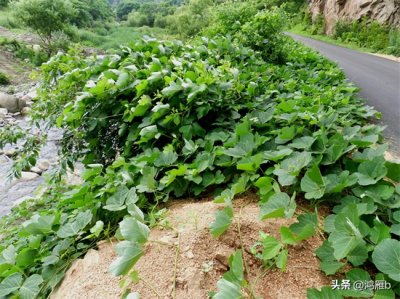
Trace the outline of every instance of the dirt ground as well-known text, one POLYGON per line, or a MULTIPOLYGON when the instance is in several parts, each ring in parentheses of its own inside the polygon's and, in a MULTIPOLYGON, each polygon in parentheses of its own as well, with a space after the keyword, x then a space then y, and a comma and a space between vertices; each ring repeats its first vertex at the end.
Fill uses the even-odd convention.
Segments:
MULTIPOLYGON (((323 243, 322 236, 317 235, 289 249, 288 265, 285 274, 278 269, 265 270, 257 259, 249 253, 249 248, 257 241, 259 231, 264 231, 278 238, 280 226, 292 224, 296 219, 273 219, 266 221, 258 220, 259 211, 257 195, 248 194, 234 201, 235 217, 230 229, 218 239, 214 239, 207 228, 214 218, 214 212, 220 208, 209 199, 199 201, 189 200, 171 201, 167 218, 173 229, 156 228, 152 229, 144 255, 135 266, 140 278, 139 284, 130 284, 131 291, 139 292, 142 299, 164 298, 195 299, 208 298, 207 293, 216 289, 216 283, 228 269, 228 256, 241 246, 238 228, 239 223, 245 253, 244 258, 248 265, 250 274, 247 278, 254 286, 254 291, 260 298, 271 299, 306 298, 306 288, 330 285, 330 281, 319 269, 319 262, 313 251, 323 243)), ((113 277, 108 272, 109 265, 116 257, 112 248, 114 244, 102 242, 98 249, 89 251, 84 258, 75 262, 57 290, 50 297, 56 299, 66 298, 71 299, 107 299, 120 298, 122 290, 119 286, 121 278, 113 277)))

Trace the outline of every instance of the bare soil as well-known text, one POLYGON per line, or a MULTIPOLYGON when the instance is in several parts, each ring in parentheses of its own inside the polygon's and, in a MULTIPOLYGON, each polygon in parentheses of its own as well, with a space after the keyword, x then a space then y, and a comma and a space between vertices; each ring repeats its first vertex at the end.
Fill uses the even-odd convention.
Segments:
MULTIPOLYGON (((319 262, 313 251, 322 244, 323 240, 318 234, 296 246, 290 246, 288 265, 285 273, 277 269, 266 270, 258 259, 249 253, 251 247, 258 239, 259 231, 263 231, 279 238, 279 228, 283 225, 290 225, 296 219, 273 219, 266 221, 258 220, 259 211, 257 195, 248 194, 234 201, 235 217, 230 229, 218 239, 214 239, 207 228, 214 218, 214 214, 220 207, 209 199, 197 200, 171 201, 168 206, 169 210, 167 219, 172 229, 160 227, 152 229, 149 242, 146 246, 144 255, 135 266, 140 278, 139 284, 130 284, 131 291, 139 292, 142 299, 164 298, 193 299, 208 298, 207 293, 216 289, 216 283, 228 269, 228 256, 243 246, 245 253, 244 258, 250 271, 247 280, 253 285, 255 293, 261 298, 270 299, 306 298, 306 289, 330 284, 330 280, 319 270, 319 262)), ((120 298, 122 291, 119 285, 122 279, 111 276, 108 271, 109 264, 117 257, 112 248, 114 244, 102 241, 97 250, 90 250, 84 258, 76 261, 68 271, 60 286, 52 295, 52 299, 69 298, 79 298, 106 299, 120 298)))

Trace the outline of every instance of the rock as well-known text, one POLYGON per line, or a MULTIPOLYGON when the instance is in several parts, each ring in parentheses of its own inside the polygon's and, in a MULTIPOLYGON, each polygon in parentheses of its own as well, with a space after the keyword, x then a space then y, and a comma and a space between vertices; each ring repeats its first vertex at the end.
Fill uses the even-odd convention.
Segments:
POLYGON ((400 26, 400 5, 396 4, 398 0, 349 0, 345 1, 341 0, 311 0, 309 3, 309 10, 314 21, 318 15, 323 15, 325 20, 325 33, 329 35, 334 34, 335 25, 338 20, 342 19, 351 21, 356 20, 360 20, 364 17, 368 17, 368 19, 375 20, 381 23, 398 27, 400 26))
POLYGON ((7 149, 9 150, 5 150, 4 149, 3 154, 9 157, 11 157, 15 155, 16 154, 16 150, 14 149, 7 149))
POLYGON ((35 166, 31 168, 30 171, 36 173, 40 175, 43 171, 43 170, 38 167, 35 166))
POLYGON ((30 91, 26 94, 26 97, 30 99, 31 100, 36 98, 37 97, 37 93, 36 89, 34 89, 30 91))
POLYGON ((19 102, 17 98, 15 96, 0 92, 0 108, 4 108, 8 110, 8 112, 14 113, 18 111, 19 111, 19 102))
POLYGON ((30 107, 24 107, 23 109, 22 107, 21 114, 24 115, 28 115, 30 113, 31 109, 30 107))
POLYGON ((32 180, 40 176, 37 173, 24 171, 21 174, 21 176, 20 180, 25 181, 32 180))
POLYGON ((37 163, 37 167, 43 171, 44 171, 48 170, 50 166, 50 162, 48 160, 42 159, 44 160, 39 160, 38 165, 37 163))
POLYGON ((215 258, 215 259, 223 265, 227 267, 229 264, 229 259, 230 253, 227 251, 218 250, 216 253, 215 258))
POLYGON ((8 94, 3 92, 0 92, 0 108, 5 108, 7 109, 9 113, 15 113, 19 112, 22 108, 26 106, 26 101, 18 98, 13 95, 8 94))
POLYGON ((0 119, 4 118, 8 113, 8 110, 5 108, 0 108, 0 119))
POLYGON ((193 259, 194 257, 194 255, 192 251, 190 249, 189 251, 185 253, 185 256, 190 259, 193 259))
POLYGON ((167 235, 165 235, 159 239, 159 242, 163 243, 170 246, 176 245, 178 243, 173 239, 175 239, 173 235, 169 234, 167 235))

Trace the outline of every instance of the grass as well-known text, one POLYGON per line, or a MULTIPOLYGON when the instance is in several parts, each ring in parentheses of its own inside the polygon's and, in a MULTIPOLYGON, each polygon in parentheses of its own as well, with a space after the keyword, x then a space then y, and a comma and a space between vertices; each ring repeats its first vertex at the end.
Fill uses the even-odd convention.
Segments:
POLYGON ((372 53, 377 52, 369 48, 361 47, 353 43, 348 43, 342 42, 326 35, 314 34, 312 34, 306 30, 303 24, 296 24, 296 25, 292 27, 289 31, 289 32, 297 34, 315 39, 336 45, 363 52, 372 53))
POLYGON ((119 48, 120 45, 125 45, 132 41, 139 38, 145 34, 153 36, 159 38, 165 39, 170 37, 165 30, 146 27, 137 28, 125 26, 114 26, 107 30, 100 30, 97 28, 93 30, 83 29, 78 29, 78 35, 81 43, 87 46, 96 47, 103 49, 114 49, 119 48))
POLYGON ((12 14, 12 9, 9 7, 4 8, 0 9, 0 26, 10 29, 14 29, 19 27, 18 24, 18 23, 14 18, 12 14))
POLYGON ((377 51, 370 48, 365 47, 361 47, 358 45, 354 43, 349 42, 345 42, 335 39, 332 37, 326 35, 312 34, 306 30, 303 24, 297 24, 290 29, 289 32, 297 34, 318 40, 326 42, 331 44, 340 46, 355 50, 366 53, 377 53, 389 55, 383 51, 377 51))
POLYGON ((0 85, 6 85, 10 83, 10 81, 8 77, 4 73, 0 72, 0 85))

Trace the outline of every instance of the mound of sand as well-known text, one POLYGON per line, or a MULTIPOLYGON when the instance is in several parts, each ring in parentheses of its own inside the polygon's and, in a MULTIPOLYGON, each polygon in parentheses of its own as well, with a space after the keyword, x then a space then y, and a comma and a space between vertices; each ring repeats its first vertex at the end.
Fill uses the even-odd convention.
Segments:
MULTIPOLYGON (((165 298, 199 299, 208 298, 207 293, 216 289, 216 283, 227 270, 229 255, 241 247, 238 229, 239 221, 243 247, 245 252, 244 258, 248 264, 249 274, 246 278, 254 284, 255 293, 262 298, 284 299, 291 298, 306 298, 306 288, 330 285, 330 281, 319 269, 319 262, 313 251, 324 241, 317 235, 289 249, 289 257, 287 269, 284 273, 277 269, 266 270, 258 259, 249 253, 251 247, 258 239, 259 231, 263 231, 279 238, 279 228, 283 225, 290 225, 296 219, 273 219, 266 221, 258 221, 259 209, 257 203, 258 199, 255 195, 249 194, 234 201, 235 218, 230 229, 218 239, 213 238, 208 229, 209 224, 213 221, 215 212, 220 208, 209 200, 176 200, 169 203, 168 221, 174 229, 158 228, 152 229, 149 239, 152 240, 145 246, 145 254, 135 266, 140 278, 139 283, 130 285, 130 290, 139 292, 142 299, 165 298)), ((50 297, 54 299, 73 298, 113 299, 121 297, 122 291, 119 284, 122 279, 108 274, 108 266, 117 257, 112 248, 114 244, 102 241, 97 250, 90 250, 83 259, 77 260, 67 272, 65 277, 58 289, 50 297)))

